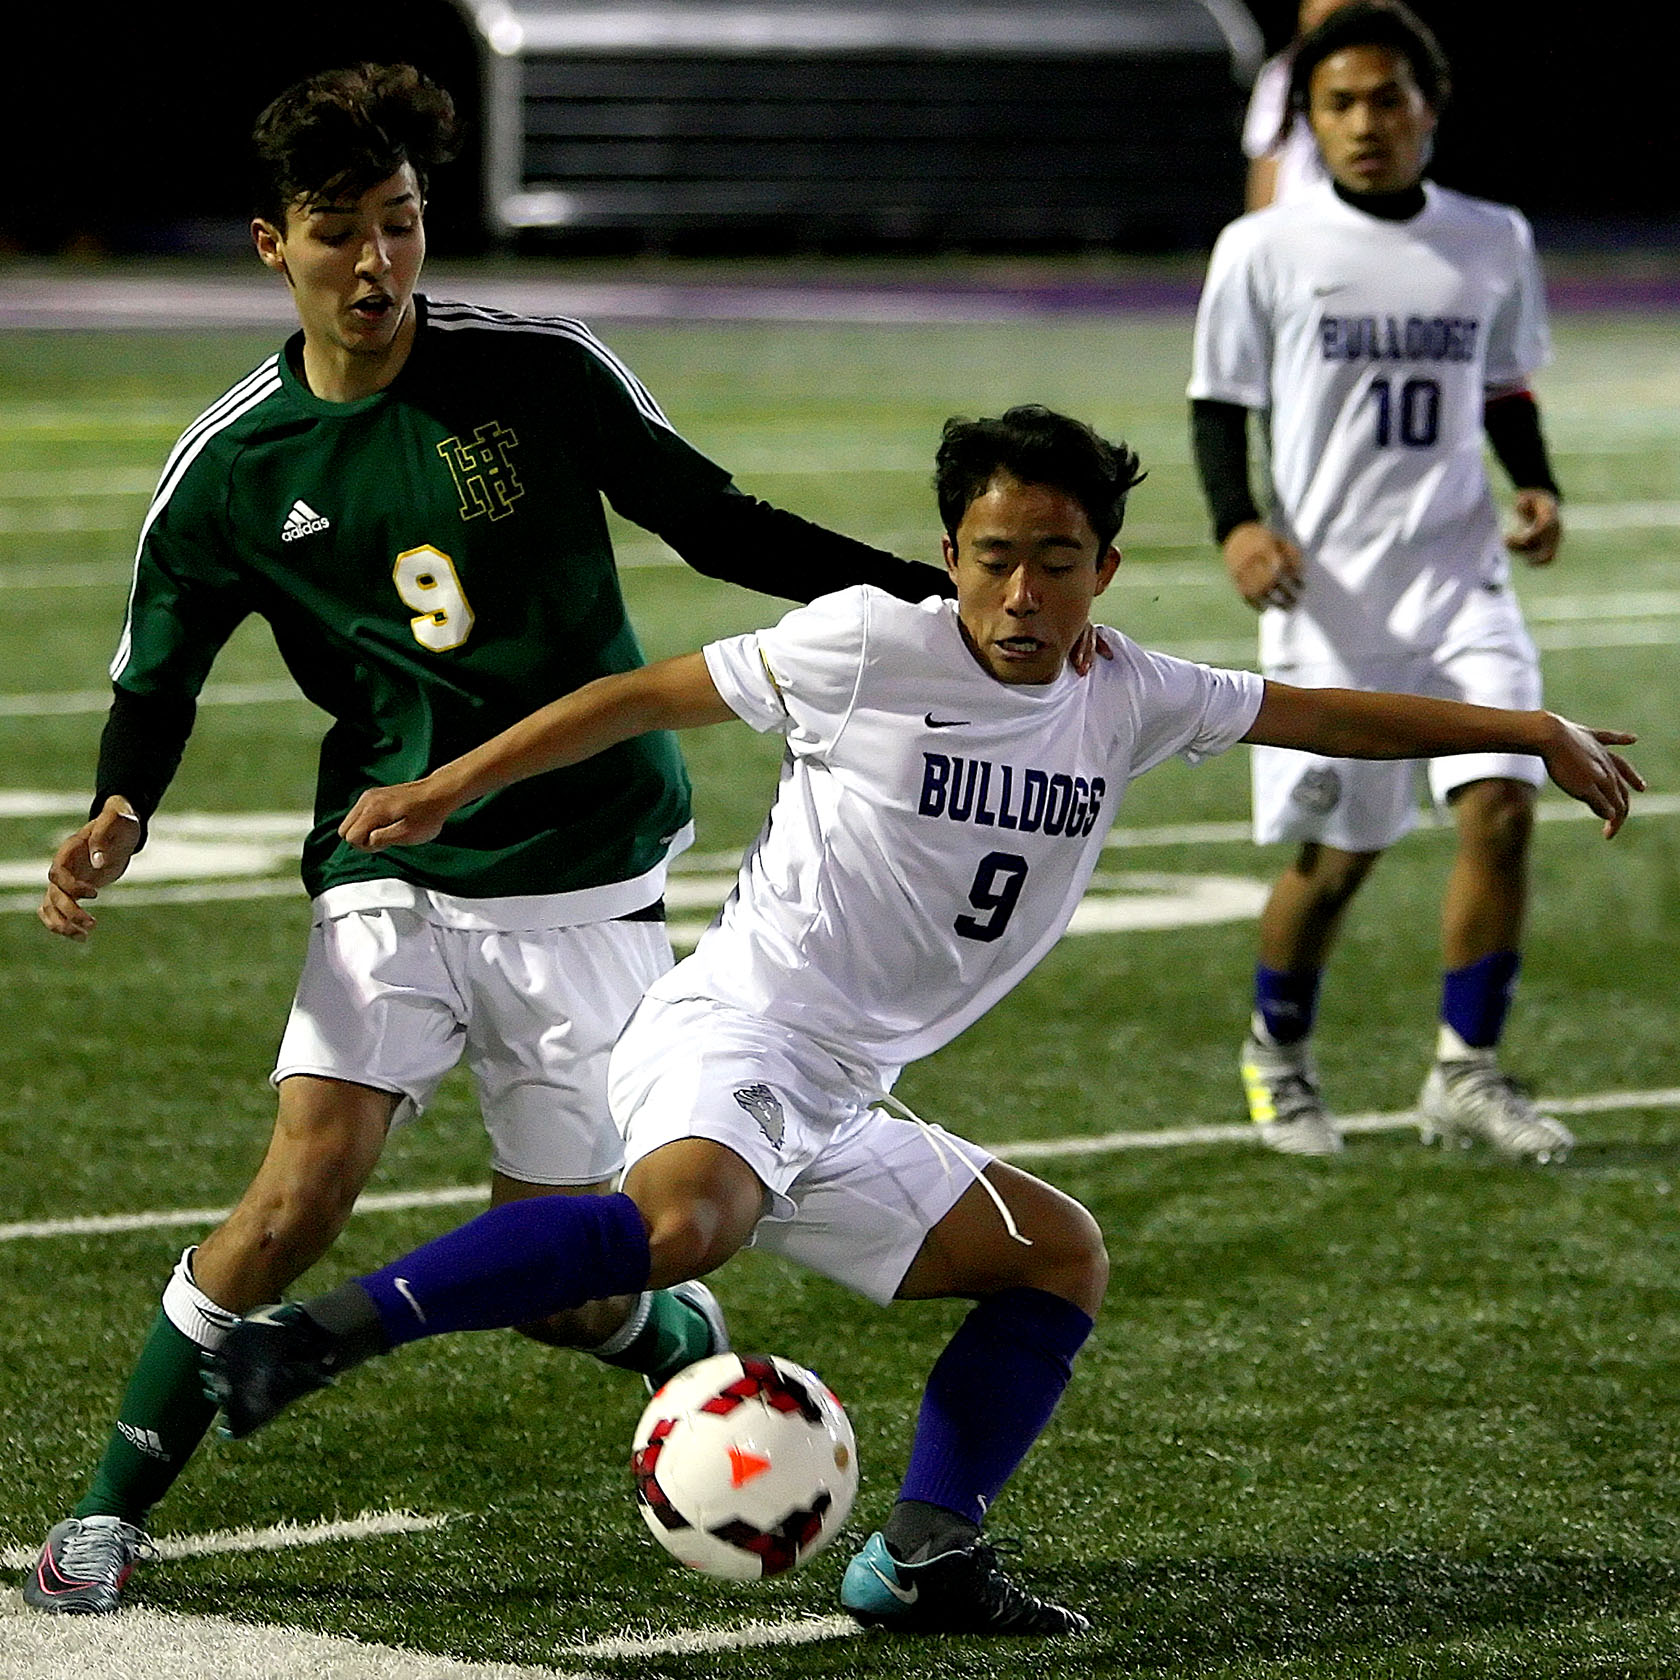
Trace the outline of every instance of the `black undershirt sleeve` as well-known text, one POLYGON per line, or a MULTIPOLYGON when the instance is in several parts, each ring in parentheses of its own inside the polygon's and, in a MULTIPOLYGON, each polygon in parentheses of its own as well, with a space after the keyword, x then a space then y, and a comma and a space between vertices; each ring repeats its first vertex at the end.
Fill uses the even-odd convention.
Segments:
POLYGON ((1248 456, 1248 409, 1239 404, 1196 398, 1191 402, 1191 436, 1193 455, 1202 490, 1212 516, 1215 540, 1221 544, 1234 527, 1263 517, 1252 495, 1248 456))
POLYGON ((1483 413, 1484 430, 1495 455, 1516 489, 1542 489, 1561 499, 1561 493, 1551 470, 1536 401, 1529 392, 1515 392, 1486 402, 1483 413))
POLYGON ((660 534, 696 572, 771 595, 805 602, 856 584, 872 584, 904 600, 917 601, 932 595, 954 595, 954 587, 943 569, 907 560, 831 530, 729 486, 661 523, 660 534))
POLYGON ((101 737, 96 773, 96 791, 90 810, 90 818, 99 814, 108 798, 117 794, 127 799, 141 820, 143 847, 150 818, 158 807, 178 767, 196 717, 196 701, 189 696, 141 694, 117 686, 101 737))

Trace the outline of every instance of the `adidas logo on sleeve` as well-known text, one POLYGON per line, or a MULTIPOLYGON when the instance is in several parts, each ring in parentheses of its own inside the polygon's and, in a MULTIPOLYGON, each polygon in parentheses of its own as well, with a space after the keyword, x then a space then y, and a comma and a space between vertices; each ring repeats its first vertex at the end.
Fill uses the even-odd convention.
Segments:
POLYGON ((295 501, 285 521, 281 534, 282 541, 289 542, 330 528, 330 520, 316 512, 303 499, 295 501))

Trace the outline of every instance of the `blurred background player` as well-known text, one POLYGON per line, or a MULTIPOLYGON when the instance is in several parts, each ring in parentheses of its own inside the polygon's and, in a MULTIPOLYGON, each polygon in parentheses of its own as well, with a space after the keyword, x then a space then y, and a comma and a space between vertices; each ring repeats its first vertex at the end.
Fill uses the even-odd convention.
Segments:
POLYGON ((1243 123, 1242 144, 1248 163, 1245 190, 1245 207, 1251 211, 1288 199, 1327 178, 1323 161, 1309 124, 1298 117, 1289 96, 1294 49, 1298 42, 1349 0, 1303 0, 1298 9, 1295 38, 1288 47, 1265 61, 1255 79, 1243 123))
MULTIPOLYGON (((1541 694, 1537 657, 1509 582, 1506 548, 1538 567, 1555 559, 1561 536, 1558 496, 1528 378, 1550 355, 1542 288, 1528 224, 1515 210, 1465 197, 1422 179, 1449 78, 1436 41, 1403 5, 1367 0, 1339 8, 1294 49, 1291 104, 1317 140, 1330 180, 1229 226, 1215 245, 1198 314, 1190 394, 1196 462, 1233 583, 1261 615, 1261 668, 1296 684, 1398 688, 1504 706, 1533 707, 1541 694), (1250 490, 1247 443, 1249 413, 1266 416, 1272 510, 1262 519, 1250 490), (1503 544, 1482 456, 1483 430, 1517 490, 1515 528, 1503 544)), ((1330 764, 1299 754, 1258 751, 1254 758, 1255 838, 1300 843, 1262 915, 1253 1025, 1241 1061, 1250 1112, 1271 1148, 1327 1154, 1341 1147, 1308 1050, 1321 976, 1347 905, 1381 853, 1416 820, 1412 766, 1330 764)), ((1443 905, 1444 976, 1437 1050, 1418 1103, 1423 1135, 1483 1140, 1510 1158, 1556 1159, 1573 1140, 1501 1071, 1496 1054, 1520 960, 1538 763, 1522 756, 1481 755, 1435 762, 1427 773, 1434 800, 1451 808, 1460 838, 1443 905)))
MULTIPOLYGON (((918 599, 946 587, 943 573, 859 544, 739 493, 726 473, 684 442, 634 375, 579 322, 525 318, 418 295, 427 175, 452 152, 456 125, 449 96, 408 66, 366 66, 314 76, 278 97, 256 124, 262 202, 252 230, 260 259, 289 286, 302 330, 191 425, 173 451, 143 527, 90 820, 54 857, 41 918, 53 933, 85 940, 95 923, 83 902, 122 875, 178 765, 210 665, 243 617, 262 615, 301 690, 335 720, 321 747, 315 812, 301 867, 314 906, 310 945, 275 1070, 279 1110, 266 1158, 232 1215, 176 1266, 86 1497, 51 1532, 23 1592, 38 1611, 111 1613, 147 1541, 148 1512, 186 1465, 210 1420, 198 1363, 244 1310, 273 1299, 333 1243, 380 1156, 389 1127, 421 1111, 458 1058, 471 1067, 492 1149, 492 1201, 600 1189, 619 1170, 623 1146, 606 1113, 605 1059, 636 999, 671 962, 662 897, 667 861, 691 839, 688 780, 673 741, 653 735, 581 769, 484 802, 440 849, 370 858, 339 843, 336 827, 361 787, 420 774, 557 694, 642 660, 621 596, 601 498, 709 575, 802 600, 863 579, 918 599)), ((728 1341, 703 1287, 599 1303, 524 1330, 659 1379, 728 1341)))
POLYGON ((1068 417, 1025 406, 996 419, 946 423, 936 473, 946 561, 958 598, 907 604, 866 588, 846 590, 754 632, 578 690, 417 783, 367 791, 343 822, 345 840, 373 851, 445 841, 455 813, 521 777, 541 777, 647 730, 741 720, 786 739, 787 761, 770 818, 743 863, 735 891, 692 955, 654 983, 613 1052, 609 1091, 630 1159, 621 1195, 526 1201, 499 1209, 327 1295, 250 1316, 206 1363, 236 1438, 359 1361, 433 1334, 494 1327, 591 1298, 710 1273, 750 1241, 877 1301, 961 1297, 975 1304, 930 1371, 898 1503, 845 1570, 840 1601, 861 1622, 909 1632, 1056 1635, 1084 1631, 1084 1616, 1022 1590, 1001 1573, 981 1526, 1053 1412, 1101 1302, 1108 1268, 1101 1232, 1087 1210, 1049 1185, 912 1116, 888 1095, 905 1065, 946 1045, 1021 982, 1069 926, 1130 782, 1175 754, 1195 762, 1243 740, 1370 756, 1527 747, 1616 831, 1639 777, 1605 745, 1630 737, 1589 732, 1543 712, 1495 712, 1417 696, 1298 689, 1149 652, 1116 632, 1084 677, 1068 669, 1068 654, 1121 559, 1115 546, 1137 457, 1068 417))

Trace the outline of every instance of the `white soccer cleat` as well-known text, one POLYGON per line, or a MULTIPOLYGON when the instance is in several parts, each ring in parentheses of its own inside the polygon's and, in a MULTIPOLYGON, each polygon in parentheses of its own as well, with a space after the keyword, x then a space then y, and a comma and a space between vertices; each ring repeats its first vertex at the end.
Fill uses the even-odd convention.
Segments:
POLYGON ((1324 1156, 1340 1152, 1344 1143, 1322 1101, 1315 1064, 1304 1044, 1284 1046, 1267 1044, 1251 1033, 1245 1041, 1239 1065, 1250 1117, 1258 1128, 1262 1145, 1283 1154, 1324 1156))
POLYGON ((1572 1133, 1555 1118, 1542 1112, 1518 1083, 1502 1071, 1490 1057, 1435 1063, 1426 1078, 1417 1105, 1420 1137, 1424 1143, 1467 1148, 1480 1140, 1506 1159, 1544 1164, 1563 1161, 1575 1143, 1572 1133))

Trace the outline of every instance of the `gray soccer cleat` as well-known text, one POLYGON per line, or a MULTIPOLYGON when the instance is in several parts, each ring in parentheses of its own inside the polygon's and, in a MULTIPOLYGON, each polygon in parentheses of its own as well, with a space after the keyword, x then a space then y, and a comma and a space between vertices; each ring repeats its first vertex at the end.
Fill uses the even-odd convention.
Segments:
POLYGON ((1239 1064, 1250 1117, 1258 1128, 1262 1145, 1283 1154, 1321 1156, 1339 1153, 1344 1143, 1324 1105, 1320 1091, 1316 1068, 1305 1045, 1280 1046, 1264 1043, 1251 1033, 1244 1042, 1239 1064))
MULTIPOLYGON (((702 1358, 730 1351, 731 1343, 726 1321, 721 1306, 712 1290, 699 1279, 681 1281, 671 1286, 669 1293, 701 1317, 709 1331, 710 1344, 702 1358)), ((684 1361, 680 1364, 657 1373, 646 1373, 644 1380, 648 1393, 654 1393, 681 1370, 698 1361, 684 1361)))
POLYGON ((157 1549, 144 1530, 110 1515, 81 1519, 70 1517, 51 1528, 35 1565, 22 1584, 23 1602, 37 1611, 60 1614, 113 1614, 120 1608, 122 1592, 137 1563, 156 1561, 157 1549))
POLYGON ((1423 1143, 1468 1148, 1480 1140, 1506 1159, 1544 1164, 1563 1161, 1575 1143, 1573 1135, 1558 1120, 1540 1110, 1522 1087, 1489 1058, 1435 1063, 1426 1079, 1417 1103, 1419 1132, 1423 1143))

